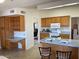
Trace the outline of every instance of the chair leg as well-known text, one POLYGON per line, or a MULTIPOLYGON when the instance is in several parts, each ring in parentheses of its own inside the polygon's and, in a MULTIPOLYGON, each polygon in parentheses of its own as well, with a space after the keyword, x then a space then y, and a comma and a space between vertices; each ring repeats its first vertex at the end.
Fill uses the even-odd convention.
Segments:
POLYGON ((47 58, 50 59, 50 56, 47 58))
POLYGON ((41 59, 43 59, 43 56, 41 56, 41 59))

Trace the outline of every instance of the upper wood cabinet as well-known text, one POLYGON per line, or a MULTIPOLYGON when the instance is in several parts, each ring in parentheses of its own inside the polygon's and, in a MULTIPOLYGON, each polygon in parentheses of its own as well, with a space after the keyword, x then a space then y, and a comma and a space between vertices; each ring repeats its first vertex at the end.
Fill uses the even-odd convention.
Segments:
POLYGON ((51 18, 46 18, 46 27, 50 27, 51 22, 51 18))
POLYGON ((53 23, 60 23, 62 27, 65 26, 69 26, 70 19, 69 21, 70 17, 68 16, 62 16, 60 17, 54 17, 42 18, 41 21, 41 27, 50 27, 50 24, 53 23))
POLYGON ((41 27, 46 27, 46 18, 42 18, 41 21, 41 27))
POLYGON ((60 23, 60 18, 58 17, 52 17, 51 22, 52 23, 60 23))
POLYGON ((25 29, 25 22, 24 24, 25 20, 24 22, 24 16, 12 16, 10 21, 11 25, 11 29, 14 31, 24 31, 25 29))
POLYGON ((5 42, 6 44, 5 40, 6 36, 5 38, 5 26, 4 21, 4 17, 0 17, 0 34, 1 46, 3 48, 5 48, 5 42))
POLYGON ((62 16, 60 22, 62 27, 63 26, 69 26, 70 20, 69 21, 70 17, 68 16, 62 16))

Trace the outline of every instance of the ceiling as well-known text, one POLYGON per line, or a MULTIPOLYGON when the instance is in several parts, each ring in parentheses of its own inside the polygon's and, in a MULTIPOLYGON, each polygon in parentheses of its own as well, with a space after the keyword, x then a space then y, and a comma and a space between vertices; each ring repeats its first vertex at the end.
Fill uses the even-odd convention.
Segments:
POLYGON ((25 8, 33 7, 37 7, 37 6, 49 3, 50 5, 51 2, 55 3, 53 2, 62 1, 69 1, 67 0, 6 0, 4 3, 0 4, 0 10, 4 10, 14 8, 27 7, 25 8))
POLYGON ((57 1, 55 0, 6 0, 4 3, 0 4, 0 10, 11 8, 22 7, 34 7, 41 4, 46 3, 53 1, 57 1))

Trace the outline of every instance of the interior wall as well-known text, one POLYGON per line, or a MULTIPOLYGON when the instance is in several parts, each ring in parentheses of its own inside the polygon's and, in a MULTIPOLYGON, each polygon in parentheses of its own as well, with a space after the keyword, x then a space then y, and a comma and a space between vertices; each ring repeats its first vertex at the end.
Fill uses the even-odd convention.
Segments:
MULTIPOLYGON (((26 20, 26 27, 27 37, 26 41, 27 39, 27 47, 28 49, 34 46, 34 38, 33 34, 34 28, 33 27, 33 23, 36 22, 38 23, 38 28, 40 28, 40 19, 39 12, 33 9, 26 9, 26 16, 25 14, 26 20)), ((39 35, 39 31, 38 29, 38 33, 39 35)), ((38 36, 38 38, 39 38, 39 37, 38 36)))

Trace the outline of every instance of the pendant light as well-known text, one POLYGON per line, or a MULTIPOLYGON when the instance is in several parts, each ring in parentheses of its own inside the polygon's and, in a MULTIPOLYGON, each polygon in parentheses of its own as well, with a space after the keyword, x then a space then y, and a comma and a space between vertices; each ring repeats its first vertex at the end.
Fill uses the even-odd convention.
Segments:
POLYGON ((0 0, 0 3, 2 3, 6 0, 0 0))

